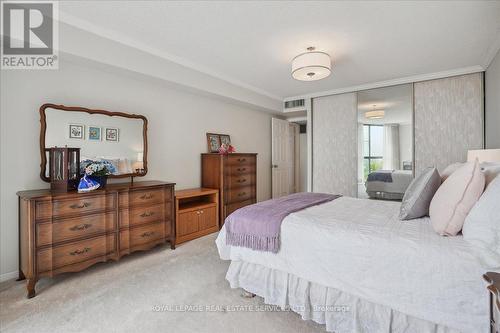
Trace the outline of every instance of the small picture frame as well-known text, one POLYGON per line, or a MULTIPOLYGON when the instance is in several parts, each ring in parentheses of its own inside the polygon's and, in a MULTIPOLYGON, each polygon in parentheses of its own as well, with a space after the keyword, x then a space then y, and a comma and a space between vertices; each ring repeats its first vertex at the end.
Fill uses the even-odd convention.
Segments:
POLYGON ((119 140, 119 129, 117 128, 107 127, 105 130, 105 140, 109 142, 118 142, 119 140))
POLYGON ((208 152, 211 153, 217 153, 221 145, 220 138, 218 134, 212 133, 206 133, 207 141, 208 152))
POLYGON ((230 135, 222 134, 219 135, 220 141, 220 145, 225 144, 227 148, 231 143, 230 135))
POLYGON ((87 133, 87 137, 89 141, 100 141, 102 140, 101 131, 101 127, 97 126, 89 125, 88 128, 87 133))
POLYGON ((75 139, 84 140, 85 138, 85 126, 80 124, 69 124, 68 129, 69 140, 70 139, 75 139))

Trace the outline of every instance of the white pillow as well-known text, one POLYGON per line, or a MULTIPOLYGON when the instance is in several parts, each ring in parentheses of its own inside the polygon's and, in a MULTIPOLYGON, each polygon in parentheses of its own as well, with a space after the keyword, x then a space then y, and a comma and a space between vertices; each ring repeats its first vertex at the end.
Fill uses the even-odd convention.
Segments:
POLYGON ((466 218, 462 231, 464 239, 474 245, 474 249, 485 268, 491 269, 495 268, 500 270, 500 176, 497 176, 489 185, 476 204, 471 210, 466 218))
POLYGON ((480 164, 481 169, 485 175, 486 182, 486 186, 488 186, 496 176, 500 174, 500 162, 484 162, 480 164))

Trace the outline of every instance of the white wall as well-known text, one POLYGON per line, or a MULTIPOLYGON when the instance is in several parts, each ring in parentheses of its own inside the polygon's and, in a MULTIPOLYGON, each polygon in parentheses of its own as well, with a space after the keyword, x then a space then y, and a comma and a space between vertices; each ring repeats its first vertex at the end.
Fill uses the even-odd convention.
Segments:
POLYGON ((487 69, 485 76, 485 95, 486 103, 485 107, 486 113, 485 117, 486 133, 486 148, 500 148, 500 51, 498 51, 495 57, 487 69))
POLYGON ((270 174, 271 154, 270 114, 257 111, 223 101, 179 91, 158 82, 134 79, 132 75, 120 75, 101 69, 79 65, 61 60, 60 70, 29 70, 1 71, 0 108, 0 181, 1 185, 0 202, 0 279, 17 277, 18 262, 17 205, 16 191, 49 187, 39 177, 39 118, 38 109, 44 102, 143 114, 149 119, 148 145, 148 174, 145 179, 176 181, 178 189, 200 186, 200 153, 206 151, 206 132, 229 133, 238 152, 258 152, 258 169, 257 200, 269 199, 271 195, 271 178, 270 174))

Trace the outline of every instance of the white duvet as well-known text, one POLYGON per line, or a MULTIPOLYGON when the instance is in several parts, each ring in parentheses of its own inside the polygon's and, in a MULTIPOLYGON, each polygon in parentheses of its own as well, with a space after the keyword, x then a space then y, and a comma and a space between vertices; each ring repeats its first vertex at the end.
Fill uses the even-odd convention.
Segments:
POLYGON ((460 237, 441 237, 432 230, 429 218, 401 221, 397 219, 400 203, 343 197, 333 201, 294 213, 285 218, 281 227, 281 248, 277 254, 256 251, 245 248, 225 245, 225 228, 223 227, 216 241, 221 259, 252 263, 283 271, 315 283, 334 288, 372 302, 386 306, 406 314, 465 332, 489 332, 489 298, 482 276, 484 272, 474 255, 470 245, 460 237))

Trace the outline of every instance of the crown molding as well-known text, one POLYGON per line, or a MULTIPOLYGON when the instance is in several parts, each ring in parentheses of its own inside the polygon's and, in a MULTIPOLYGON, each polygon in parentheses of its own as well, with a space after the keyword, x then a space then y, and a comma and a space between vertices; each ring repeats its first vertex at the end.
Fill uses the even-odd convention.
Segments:
POLYGON ((229 83, 238 87, 246 89, 253 92, 279 101, 283 101, 283 97, 275 95, 266 91, 243 82, 231 77, 227 76, 181 57, 173 55, 150 46, 129 37, 119 32, 99 26, 70 14, 59 9, 59 21, 75 27, 92 33, 102 37, 107 38, 125 45, 132 48, 138 49, 142 51, 164 59, 190 69, 213 77, 229 83))
POLYGON ((411 83, 424 81, 443 78, 474 73, 483 72, 485 68, 479 65, 473 66, 425 74, 405 77, 382 81, 375 82, 354 86, 324 91, 302 95, 288 97, 283 100, 286 101, 305 98, 313 98, 332 95, 366 90, 385 87, 411 83))
POLYGON ((489 66, 497 54, 500 50, 500 30, 497 34, 497 35, 495 40, 486 53, 483 59, 483 68, 486 70, 489 66))

